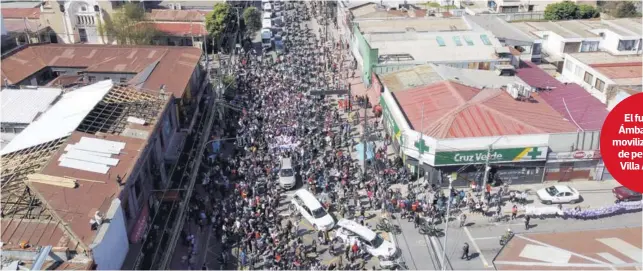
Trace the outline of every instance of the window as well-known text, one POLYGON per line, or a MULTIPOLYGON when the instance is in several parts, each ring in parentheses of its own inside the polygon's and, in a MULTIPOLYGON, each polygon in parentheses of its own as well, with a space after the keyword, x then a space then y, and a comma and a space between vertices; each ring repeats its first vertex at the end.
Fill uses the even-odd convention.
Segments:
POLYGON ((533 44, 532 53, 534 55, 540 55, 541 53, 541 51, 542 47, 540 43, 535 43, 533 44))
POLYGON ((80 11, 85 12, 87 11, 87 6, 86 5, 82 5, 81 7, 80 5, 80 11))
POLYGON ((582 77, 583 71, 581 67, 577 65, 575 68, 574 73, 574 75, 578 78, 582 77))
POLYGON ((481 41, 482 39, 483 44, 487 45, 491 45, 491 43, 487 35, 483 34, 484 35, 480 35, 481 41))
POLYGON ((601 80, 597 78, 595 83, 594 86, 596 89, 602 92, 604 91, 605 85, 604 81, 601 80))
POLYGON ((124 78, 122 76, 119 80, 120 83, 126 83, 127 79, 128 78, 124 78))
POLYGON ((585 72, 584 78, 584 82, 586 82, 586 83, 591 85, 592 84, 593 76, 593 75, 588 72, 585 72))
POLYGON ((472 46, 474 45, 473 41, 467 36, 463 36, 464 39, 467 44, 467 45, 472 46))
POLYGON ((582 42, 580 52, 591 52, 598 51, 599 42, 597 41, 590 41, 588 42, 582 42))
POLYGON ((88 76, 88 80, 89 82, 93 82, 96 81, 96 77, 94 76, 88 76))
POLYGON ((634 51, 636 47, 636 40, 620 40, 618 46, 618 50, 621 51, 634 51))
POLYGON ((462 46, 462 44, 461 40, 459 36, 453 36, 453 39, 456 45, 458 46, 462 46))
POLYGON ((601 38, 601 39, 605 39, 605 33, 604 32, 600 32, 599 35, 601 38))
POLYGON ((565 70, 570 71, 568 72, 573 72, 574 70, 574 66, 573 62, 572 62, 568 60, 566 60, 564 66, 565 70))
POLYGON ((543 34, 543 40, 548 40, 549 35, 545 34, 544 36, 543 34))
POLYGON ((111 80, 111 78, 109 77, 104 77, 103 80, 111 80))
POLYGON ((438 36, 437 35, 436 40, 440 47, 442 47, 446 46, 446 45, 442 37, 438 36))

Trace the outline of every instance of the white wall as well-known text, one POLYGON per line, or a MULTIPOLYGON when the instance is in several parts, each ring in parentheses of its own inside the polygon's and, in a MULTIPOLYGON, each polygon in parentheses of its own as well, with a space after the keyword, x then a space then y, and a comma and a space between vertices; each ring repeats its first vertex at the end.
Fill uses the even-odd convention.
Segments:
POLYGON ((613 53, 615 53, 619 51, 617 50, 620 36, 611 31, 604 31, 604 38, 601 42, 599 46, 600 49, 613 53))
POLYGON ((565 54, 565 62, 563 65, 563 69, 562 76, 567 79, 573 82, 578 84, 603 103, 606 103, 606 97, 605 92, 609 87, 615 83, 615 82, 594 70, 593 68, 579 61, 572 56, 565 54), (606 83, 603 91, 600 91, 594 87, 597 79, 599 79, 606 83), (584 81, 585 72, 588 72, 593 75, 593 77, 589 84, 584 81), (572 63, 574 72, 567 69, 568 63, 572 63), (582 71, 579 76, 576 72, 577 67, 580 67, 582 71))
POLYGON ((1 31, 1 35, 7 35, 7 31, 4 24, 4 20, 1 14, 0 15, 0 19, 1 31))
POLYGON ((104 223, 100 228, 94 241, 90 246, 92 250, 94 260, 97 266, 97 270, 120 270, 123 264, 129 249, 127 233, 125 226, 124 217, 121 205, 121 201, 116 197, 112 202, 109 209, 105 215, 106 218, 110 219, 110 223, 104 223))
POLYGON ((563 51, 564 45, 563 38, 560 36, 550 31, 543 31, 545 32, 541 32, 540 36, 544 38, 544 35, 548 35, 548 39, 543 41, 543 48, 549 55, 558 57, 563 58, 563 51))

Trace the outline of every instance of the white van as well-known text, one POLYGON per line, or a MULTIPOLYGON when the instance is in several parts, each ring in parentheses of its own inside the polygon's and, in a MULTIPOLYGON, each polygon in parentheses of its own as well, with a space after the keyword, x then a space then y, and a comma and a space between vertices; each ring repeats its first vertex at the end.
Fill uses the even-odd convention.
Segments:
POLYGON ((335 233, 335 238, 341 239, 344 244, 352 245, 356 240, 359 246, 364 249, 373 256, 377 257, 381 260, 394 257, 397 253, 397 248, 394 242, 385 240, 381 235, 354 221, 345 219, 341 219, 337 224, 338 228, 335 233))
POLYGON ((333 228, 335 222, 331 215, 325 210, 320 202, 316 199, 314 195, 307 190, 301 189, 296 191, 291 200, 293 211, 298 212, 317 230, 322 231, 327 231, 333 228))
POLYGON ((269 29, 265 29, 265 28, 261 30, 261 38, 262 48, 264 48, 268 49, 272 47, 272 40, 273 36, 272 35, 272 31, 269 29))
POLYGON ((263 6, 263 10, 266 12, 271 12, 272 10, 272 5, 269 3, 265 3, 263 6))
POLYGON ((292 162, 290 158, 283 158, 281 162, 281 167, 279 173, 279 184, 282 188, 286 189, 290 189, 294 187, 296 183, 295 173, 293 168, 292 167, 292 162))

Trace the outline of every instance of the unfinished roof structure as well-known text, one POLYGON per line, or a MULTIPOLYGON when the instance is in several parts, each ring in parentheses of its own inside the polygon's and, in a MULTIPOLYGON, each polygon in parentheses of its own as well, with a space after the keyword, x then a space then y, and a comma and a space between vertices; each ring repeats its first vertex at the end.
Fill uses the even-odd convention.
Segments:
MULTIPOLYGON (((46 137, 42 140, 35 140, 32 133, 43 134, 44 125, 30 131, 26 129, 17 137, 29 137, 28 144, 16 145, 11 152, 4 152, 1 158, 2 170, 2 239, 4 243, 4 250, 10 249, 17 250, 21 249, 16 242, 26 241, 32 246, 43 246, 66 247, 70 252, 80 253, 87 251, 94 240, 97 231, 91 231, 87 225, 87 214, 97 211, 105 213, 110 204, 109 199, 117 197, 120 187, 114 183, 118 175, 125 176, 134 167, 152 132, 156 129, 159 118, 168 106, 170 96, 163 94, 151 93, 124 86, 107 85, 99 81, 98 86, 108 86, 108 90, 73 126, 64 126, 54 133, 58 138, 46 137), (87 155, 82 158, 73 154, 92 154, 86 147, 88 141, 96 141, 88 145, 98 146, 98 143, 119 142, 125 151, 112 155, 99 154, 102 161, 119 160, 116 166, 109 166, 105 174, 90 172, 91 168, 78 167, 87 163, 87 155)), ((53 115, 45 119, 60 124, 64 119, 56 120, 53 115)), ((81 99, 86 95, 75 95, 75 99, 81 99)), ((83 89, 69 90, 69 94, 83 89)), ((83 104, 82 99, 75 101, 83 104)), ((45 111, 43 118, 49 113, 45 111)))

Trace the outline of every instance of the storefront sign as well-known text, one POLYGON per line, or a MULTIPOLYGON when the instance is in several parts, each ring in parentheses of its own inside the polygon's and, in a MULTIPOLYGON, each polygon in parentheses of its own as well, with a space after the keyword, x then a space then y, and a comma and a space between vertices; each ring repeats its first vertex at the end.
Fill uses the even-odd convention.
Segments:
POLYGON ((149 215, 149 207, 147 203, 147 201, 145 201, 144 205, 138 218, 133 228, 132 229, 130 236, 130 242, 133 243, 139 243, 144 233, 147 226, 147 222, 149 215))
MULTIPOLYGON (((489 154, 489 163, 510 162, 546 160, 547 157, 548 147, 529 147, 525 148, 494 149, 493 148, 489 154)), ((475 150, 472 151, 436 152, 434 166, 451 165, 472 164, 483 163, 487 161, 488 150, 475 150)))
POLYGON ((551 160, 563 160, 590 159, 598 159, 601 157, 599 151, 575 151, 573 152, 565 152, 551 153, 548 155, 548 159, 551 160))
POLYGON ((384 96, 380 96, 380 105, 382 106, 383 112, 383 116, 386 120, 389 126, 389 129, 392 135, 393 139, 397 140, 401 147, 403 144, 403 139, 401 130, 395 121, 389 109, 385 100, 384 101, 384 96))

